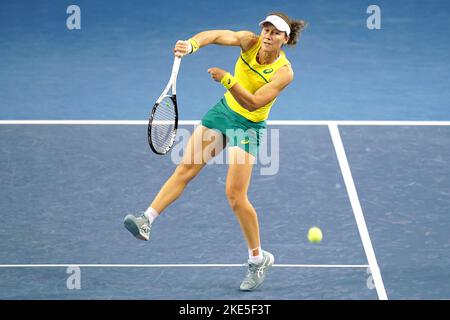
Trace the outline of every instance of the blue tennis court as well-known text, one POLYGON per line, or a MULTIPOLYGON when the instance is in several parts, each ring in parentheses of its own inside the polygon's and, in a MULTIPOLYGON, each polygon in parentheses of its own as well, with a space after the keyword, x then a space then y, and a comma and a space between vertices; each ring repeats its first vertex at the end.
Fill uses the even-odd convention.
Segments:
POLYGON ((252 300, 355 299, 449 299, 450 229, 450 117, 448 85, 450 76, 449 5, 442 1, 377 2, 382 12, 382 29, 369 31, 366 26, 368 3, 320 1, 279 1, 277 9, 310 22, 297 48, 286 50, 297 78, 281 95, 271 113, 266 140, 269 147, 255 165, 249 195, 260 219, 262 246, 275 255, 275 265, 264 284, 255 292, 239 292, 239 284, 246 271, 247 249, 238 224, 225 196, 226 165, 220 162, 226 150, 194 179, 180 198, 159 217, 149 242, 136 241, 123 227, 123 216, 143 211, 175 168, 183 141, 204 114, 224 93, 223 88, 212 81, 205 70, 214 65, 232 70, 239 52, 232 48, 211 47, 183 59, 177 84, 181 124, 176 147, 166 156, 154 155, 147 145, 147 119, 153 103, 169 77, 174 42, 206 29, 258 30, 257 22, 273 9, 269 3, 248 2, 235 12, 228 9, 240 1, 216 2, 196 1, 196 6, 186 2, 158 3, 96 1, 78 1, 82 17, 80 30, 66 29, 67 5, 56 1, 21 1, 2 4, 0 15, 0 172, 0 215, 0 299, 105 299, 194 300, 221 299, 252 300), (306 237, 309 227, 318 225, 325 235, 320 244, 311 244, 306 237), (180 7, 176 14, 168 15, 173 5, 180 7))

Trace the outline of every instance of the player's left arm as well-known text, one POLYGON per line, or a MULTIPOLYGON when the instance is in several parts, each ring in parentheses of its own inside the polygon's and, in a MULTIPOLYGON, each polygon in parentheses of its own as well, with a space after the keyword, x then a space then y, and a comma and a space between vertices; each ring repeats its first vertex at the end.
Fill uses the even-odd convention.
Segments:
MULTIPOLYGON (((289 64, 278 70, 276 74, 272 77, 271 81, 260 88, 253 94, 248 91, 237 82, 229 90, 232 95, 241 106, 250 111, 254 111, 266 105, 277 97, 285 87, 286 87, 293 81, 293 71, 289 64)), ((227 72, 224 70, 217 68, 210 68, 208 71, 214 80, 220 82, 227 72)))

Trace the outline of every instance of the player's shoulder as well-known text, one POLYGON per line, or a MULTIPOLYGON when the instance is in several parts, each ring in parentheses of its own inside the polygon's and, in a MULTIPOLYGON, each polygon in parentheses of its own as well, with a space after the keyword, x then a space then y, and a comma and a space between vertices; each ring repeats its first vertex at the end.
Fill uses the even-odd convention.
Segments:
POLYGON ((272 79, 272 80, 276 80, 285 84, 288 84, 293 81, 294 77, 294 73, 291 65, 289 64, 291 63, 288 63, 278 69, 274 75, 272 79))
POLYGON ((293 69, 291 63, 287 58, 286 54, 283 52, 282 51, 283 59, 281 62, 282 65, 279 70, 284 70, 284 72, 288 73, 293 75, 293 69))
POLYGON ((257 43, 259 39, 259 36, 252 32, 243 30, 244 31, 238 31, 237 33, 240 41, 240 45, 242 49, 243 52, 247 51, 257 43))
POLYGON ((286 63, 286 64, 282 66, 278 69, 277 74, 282 74, 286 76, 293 77, 294 73, 294 72, 290 63, 286 63))

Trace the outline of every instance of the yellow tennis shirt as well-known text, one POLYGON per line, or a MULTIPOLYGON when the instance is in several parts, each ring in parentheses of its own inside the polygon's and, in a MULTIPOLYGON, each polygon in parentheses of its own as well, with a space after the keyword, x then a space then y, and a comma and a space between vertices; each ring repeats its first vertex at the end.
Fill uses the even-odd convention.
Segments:
MULTIPOLYGON (((261 65, 257 62, 256 56, 261 46, 261 37, 259 37, 258 42, 246 52, 242 52, 236 63, 234 76, 238 83, 251 93, 253 94, 265 84, 270 82, 274 74, 282 67, 290 63, 287 59, 283 50, 277 60, 271 64, 261 65)), ((273 100, 266 105, 252 112, 242 107, 235 99, 229 91, 227 91, 224 96, 228 105, 232 110, 253 122, 260 122, 266 120, 268 117, 272 106, 276 99, 273 100)))

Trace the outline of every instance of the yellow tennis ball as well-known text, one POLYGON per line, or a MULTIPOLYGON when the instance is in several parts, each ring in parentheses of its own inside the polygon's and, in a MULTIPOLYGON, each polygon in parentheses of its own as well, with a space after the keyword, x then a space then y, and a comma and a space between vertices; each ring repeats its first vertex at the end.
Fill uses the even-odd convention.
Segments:
POLYGON ((322 233, 321 229, 317 227, 311 227, 308 232, 308 236, 307 234, 308 240, 312 243, 317 243, 321 242, 323 236, 322 233))

